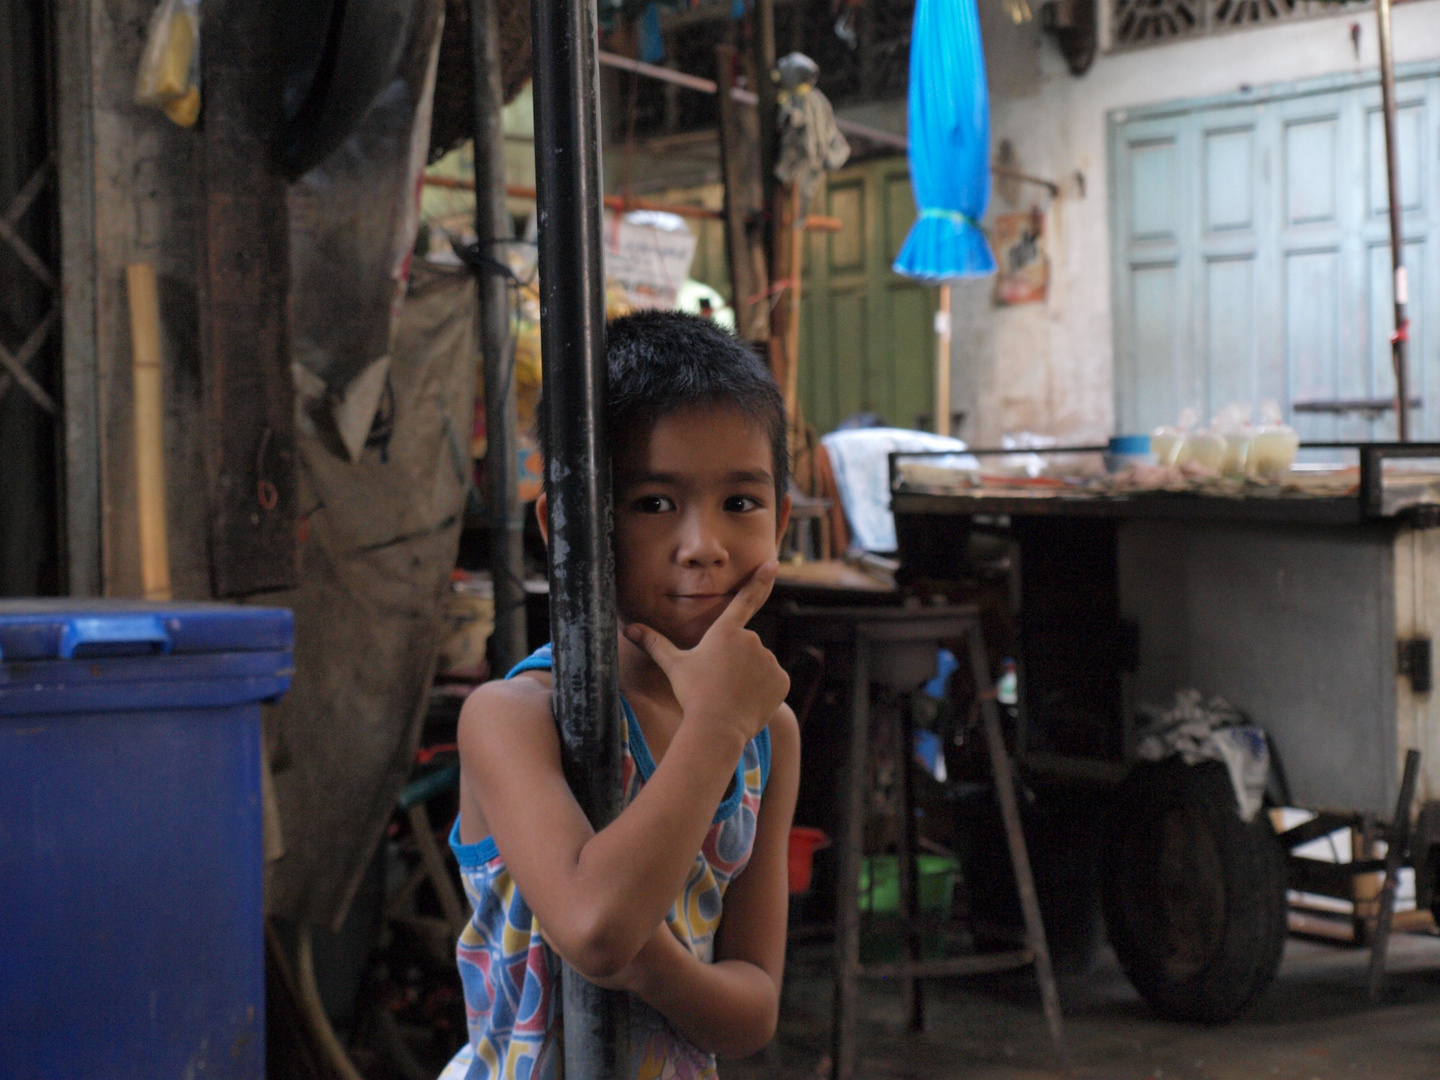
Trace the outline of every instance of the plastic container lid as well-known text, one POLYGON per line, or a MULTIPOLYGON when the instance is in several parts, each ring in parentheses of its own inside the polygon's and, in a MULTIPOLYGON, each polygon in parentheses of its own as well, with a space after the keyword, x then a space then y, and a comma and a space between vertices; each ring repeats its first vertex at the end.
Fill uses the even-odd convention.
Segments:
POLYGON ((92 657, 278 651, 289 651, 293 642, 293 615, 288 609, 248 607, 220 604, 165 604, 136 601, 99 601, 92 599, 59 598, 0 601, 0 662, 66 660, 92 657))
POLYGON ((293 615, 289 610, 218 604, 171 604, 67 598, 0 601, 0 716, 220 707, 275 699, 287 691, 293 671, 293 615))
POLYGON ((1117 435, 1109 439, 1108 449, 1111 454, 1122 455, 1145 455, 1151 453, 1151 442, 1150 435, 1117 435))

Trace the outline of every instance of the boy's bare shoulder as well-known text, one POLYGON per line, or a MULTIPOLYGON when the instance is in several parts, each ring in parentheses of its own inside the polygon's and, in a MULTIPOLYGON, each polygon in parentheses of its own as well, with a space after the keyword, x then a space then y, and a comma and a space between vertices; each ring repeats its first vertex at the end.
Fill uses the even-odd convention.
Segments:
POLYGON ((801 738, 798 720, 794 712, 788 704, 782 703, 773 716, 769 725, 773 757, 777 751, 782 754, 794 756, 798 759, 801 738))
POLYGON ((496 680, 482 684, 468 696, 462 708, 459 723, 459 732, 462 754, 466 744, 477 739, 484 740, 492 736, 509 737, 521 732, 554 732, 551 705, 553 683, 548 671, 527 672, 507 680, 496 680))

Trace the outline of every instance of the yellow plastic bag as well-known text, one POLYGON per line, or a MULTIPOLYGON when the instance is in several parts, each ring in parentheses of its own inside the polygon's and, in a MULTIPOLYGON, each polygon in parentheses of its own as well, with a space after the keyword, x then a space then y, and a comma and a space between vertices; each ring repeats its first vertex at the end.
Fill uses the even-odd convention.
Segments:
POLYGON ((137 104, 161 108, 174 123, 184 127, 192 127, 200 114, 199 69, 200 43, 200 0, 160 0, 151 17, 137 77, 135 100, 137 104))

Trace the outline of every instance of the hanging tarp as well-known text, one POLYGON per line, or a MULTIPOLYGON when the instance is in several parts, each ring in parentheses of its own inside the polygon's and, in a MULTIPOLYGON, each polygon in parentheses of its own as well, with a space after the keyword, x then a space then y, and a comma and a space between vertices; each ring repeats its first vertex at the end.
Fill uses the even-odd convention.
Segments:
POLYGON ((264 597, 263 603, 291 608, 295 615, 295 670, 291 693, 266 711, 265 727, 285 854, 267 868, 267 912, 298 921, 337 927, 394 811, 399 792, 410 774, 444 626, 443 603, 449 592, 470 476, 466 443, 474 391, 476 304, 473 278, 463 270, 439 270, 417 262, 391 344, 394 361, 386 378, 380 417, 358 462, 336 452, 331 434, 314 417, 323 408, 324 384, 314 377, 302 384, 298 444, 302 529, 300 589, 264 597))
POLYGON ((442 0, 419 0, 398 72, 355 132, 290 190, 291 311, 297 403, 296 436, 300 587, 262 597, 265 604, 290 607, 295 613, 295 670, 291 694, 266 712, 265 733, 285 853, 267 866, 267 913, 296 921, 338 926, 382 838, 413 760, 443 626, 443 604, 454 564, 471 469, 464 445, 471 421, 476 350, 474 283, 469 273, 409 272, 443 8, 442 0))
POLYGON ((426 0, 417 7, 407 41, 393 73, 360 122, 341 144, 292 184, 289 191, 292 359, 325 383, 333 422, 341 444, 352 460, 357 460, 378 408, 390 363, 389 344, 402 299, 418 223, 420 185, 429 145, 430 124, 444 0, 426 0))
POLYGON ((975 0, 917 0, 912 34, 908 102, 908 135, 912 185, 919 214, 892 268, 898 273, 930 282, 992 274, 997 267, 980 225, 989 200, 989 108, 984 59, 975 0))

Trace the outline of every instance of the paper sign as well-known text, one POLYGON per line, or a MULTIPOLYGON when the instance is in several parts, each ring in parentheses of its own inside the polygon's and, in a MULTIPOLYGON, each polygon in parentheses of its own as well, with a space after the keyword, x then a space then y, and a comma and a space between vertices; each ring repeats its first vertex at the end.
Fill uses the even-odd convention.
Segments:
POLYGON ((689 275, 697 243, 696 236, 683 226, 677 230, 659 228, 622 219, 617 223, 612 219, 605 224, 604 266, 607 282, 620 288, 633 308, 674 308, 678 291, 689 275))

